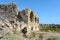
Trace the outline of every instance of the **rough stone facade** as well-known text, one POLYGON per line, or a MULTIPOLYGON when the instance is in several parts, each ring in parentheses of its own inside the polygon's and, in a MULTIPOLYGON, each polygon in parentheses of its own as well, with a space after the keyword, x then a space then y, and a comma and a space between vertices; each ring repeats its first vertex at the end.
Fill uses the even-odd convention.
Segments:
POLYGON ((38 20, 40 20, 38 18, 33 11, 29 9, 24 9, 26 10, 21 10, 23 11, 19 12, 18 17, 17 21, 18 19, 20 23, 23 22, 26 24, 27 24, 28 29, 32 30, 36 30, 34 31, 38 30, 38 26, 39 24, 38 20))
MULTIPOLYGON (((27 8, 21 11, 18 11, 17 5, 13 3, 9 3, 11 4, 0 4, 0 20, 3 20, 6 22, 5 24, 12 29, 16 29, 17 27, 17 30, 21 31, 24 27, 27 28, 27 33, 29 33, 31 31, 39 31, 38 25, 39 27, 39 21, 37 20, 39 20, 35 13, 30 9, 27 9, 27 8), (8 26, 9 25, 11 26, 8 26)), ((5 23, 3 21, 1 22, 5 23)))
POLYGON ((16 19, 16 15, 18 15, 18 12, 17 5, 16 5, 13 3, 9 4, 0 4, 0 19, 9 19, 7 20, 11 21, 16 19))

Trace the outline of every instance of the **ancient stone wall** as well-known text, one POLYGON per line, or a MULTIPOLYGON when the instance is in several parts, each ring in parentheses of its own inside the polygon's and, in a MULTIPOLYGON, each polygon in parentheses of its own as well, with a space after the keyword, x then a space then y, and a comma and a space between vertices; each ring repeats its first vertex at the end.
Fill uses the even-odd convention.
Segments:
POLYGON ((11 3, 9 4, 0 4, 0 19, 6 19, 11 21, 16 19, 16 15, 18 14, 17 5, 13 4, 15 3, 11 3))
POLYGON ((27 9, 27 8, 19 12, 18 19, 20 23, 23 22, 27 24, 27 27, 28 31, 35 31, 40 29, 38 29, 39 23, 39 21, 37 20, 39 20, 35 13, 30 9, 27 9))
MULTIPOLYGON (((38 27, 39 26, 39 22, 38 21, 39 20, 38 17, 36 15, 32 10, 27 8, 21 11, 18 11, 17 5, 13 3, 10 3, 10 4, 0 4, 0 20, 3 20, 6 21, 5 24, 6 24, 6 26, 8 26, 11 29, 13 30, 14 29, 14 30, 17 29, 18 30, 21 31, 21 30, 24 30, 25 31, 26 28, 26 31, 29 35, 30 31, 38 31, 40 29, 38 27), (6 20, 7 20, 7 21, 6 20), (10 24, 10 25, 9 25, 10 24)), ((5 23, 2 21, 2 23, 5 23)))

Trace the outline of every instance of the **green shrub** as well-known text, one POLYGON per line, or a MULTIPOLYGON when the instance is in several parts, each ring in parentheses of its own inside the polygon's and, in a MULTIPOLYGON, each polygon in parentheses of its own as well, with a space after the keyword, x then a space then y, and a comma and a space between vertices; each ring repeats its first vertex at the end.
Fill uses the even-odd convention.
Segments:
POLYGON ((52 27, 39 27, 40 31, 49 31, 49 30, 53 32, 60 32, 60 28, 52 27))
POLYGON ((42 40, 43 38, 43 34, 39 34, 39 40, 42 40))
POLYGON ((56 36, 51 36, 51 37, 46 40, 60 40, 60 37, 56 36))

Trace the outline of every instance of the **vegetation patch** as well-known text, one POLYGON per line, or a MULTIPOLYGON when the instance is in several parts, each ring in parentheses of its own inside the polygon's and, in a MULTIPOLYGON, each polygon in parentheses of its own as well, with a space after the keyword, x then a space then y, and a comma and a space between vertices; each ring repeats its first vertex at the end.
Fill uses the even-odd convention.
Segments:
POLYGON ((49 31, 56 32, 60 32, 60 28, 52 27, 41 27, 39 26, 40 31, 44 31, 48 32, 49 31))
POLYGON ((48 40, 60 40, 60 37, 58 36, 52 36, 47 39, 48 40))

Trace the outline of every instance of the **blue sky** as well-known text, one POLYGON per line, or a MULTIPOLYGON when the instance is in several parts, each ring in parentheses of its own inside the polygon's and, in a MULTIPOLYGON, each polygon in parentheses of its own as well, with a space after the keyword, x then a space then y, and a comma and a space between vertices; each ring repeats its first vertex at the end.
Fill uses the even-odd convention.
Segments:
POLYGON ((60 0, 0 0, 0 4, 12 3, 13 2, 17 4, 18 6, 18 10, 20 10, 20 11, 26 8, 30 8, 38 15, 40 23, 43 24, 60 24, 60 0))

